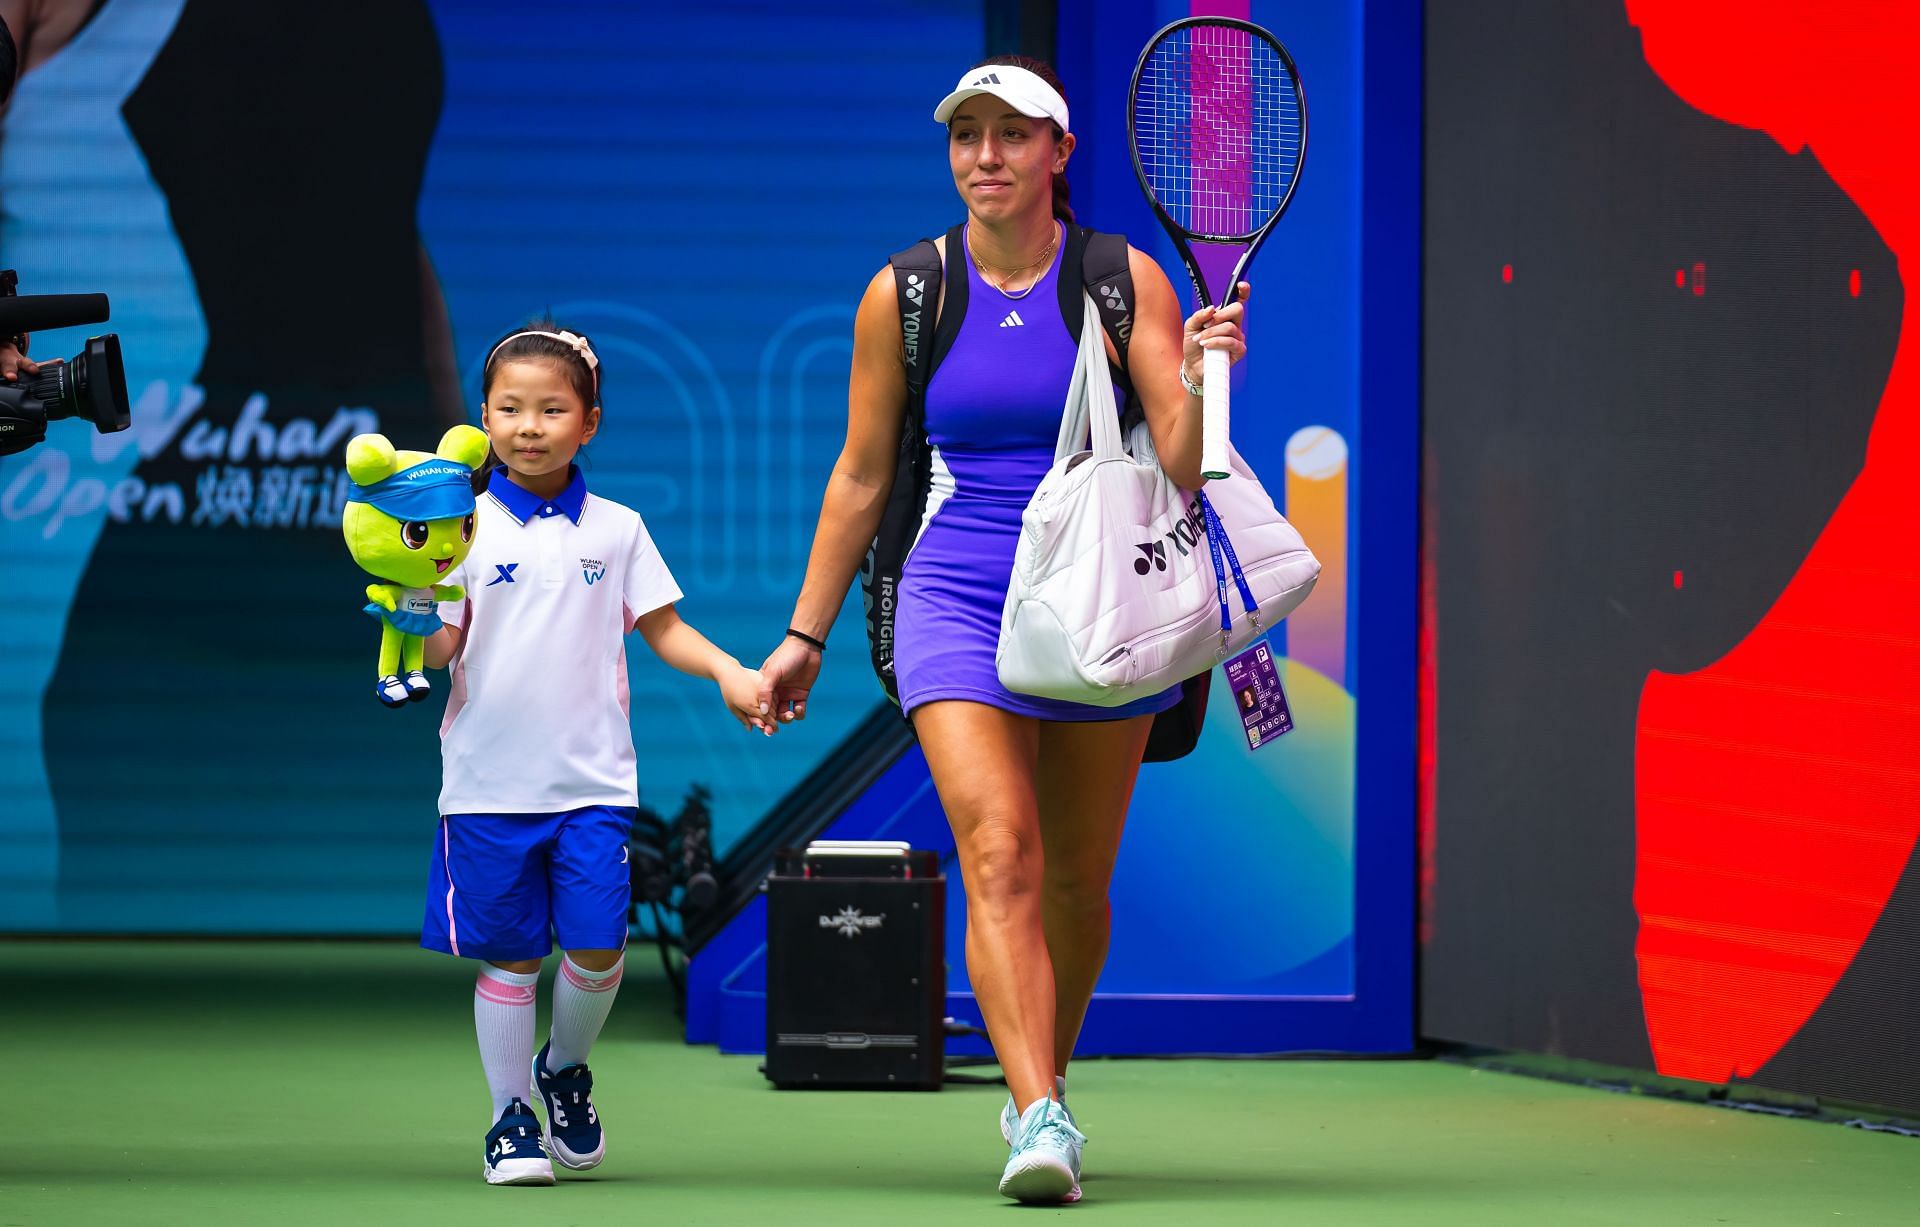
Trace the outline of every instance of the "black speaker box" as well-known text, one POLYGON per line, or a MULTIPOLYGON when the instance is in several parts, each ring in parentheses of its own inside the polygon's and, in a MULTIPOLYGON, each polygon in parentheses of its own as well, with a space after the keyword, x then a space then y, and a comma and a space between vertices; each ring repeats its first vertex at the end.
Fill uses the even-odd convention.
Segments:
POLYGON ((944 883, 935 854, 895 846, 879 850, 844 845, 782 853, 768 882, 767 1015, 766 1076, 782 1088, 940 1089, 944 1071, 945 940, 944 883))

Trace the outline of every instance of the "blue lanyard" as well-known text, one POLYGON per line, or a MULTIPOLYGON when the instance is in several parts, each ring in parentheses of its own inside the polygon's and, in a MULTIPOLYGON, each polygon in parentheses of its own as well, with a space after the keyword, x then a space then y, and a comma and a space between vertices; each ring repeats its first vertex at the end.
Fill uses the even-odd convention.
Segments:
POLYGON ((1258 606, 1247 583, 1231 542, 1214 508, 1202 492, 1198 497, 1202 508, 1207 539, 1215 568, 1223 647, 1231 630, 1230 612, 1226 590, 1226 578, 1229 568, 1246 610, 1255 627, 1260 626, 1258 606))

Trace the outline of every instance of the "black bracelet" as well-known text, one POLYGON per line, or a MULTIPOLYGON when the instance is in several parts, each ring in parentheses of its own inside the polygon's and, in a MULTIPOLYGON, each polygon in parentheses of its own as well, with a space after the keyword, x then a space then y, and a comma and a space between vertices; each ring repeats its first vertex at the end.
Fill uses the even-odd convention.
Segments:
POLYGON ((827 645, 822 641, 790 627, 786 632, 787 636, 800 641, 823 653, 827 645))

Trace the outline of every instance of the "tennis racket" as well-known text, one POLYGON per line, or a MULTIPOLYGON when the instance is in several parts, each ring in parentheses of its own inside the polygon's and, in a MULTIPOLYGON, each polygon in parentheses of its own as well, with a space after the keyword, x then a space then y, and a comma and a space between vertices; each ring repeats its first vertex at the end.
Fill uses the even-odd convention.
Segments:
MULTIPOLYGON (((1245 21, 1215 16, 1179 20, 1158 32, 1143 51, 1134 74, 1129 102, 1129 130, 1134 167, 1143 191, 1187 265, 1199 304, 1230 305, 1245 269, 1293 198, 1306 151, 1307 119, 1304 95, 1293 59, 1269 31, 1245 21), (1194 242, 1245 248, 1215 296, 1193 248, 1194 242)), ((1201 469, 1208 480, 1229 476, 1229 355, 1223 350, 1207 349, 1204 358, 1201 469)))

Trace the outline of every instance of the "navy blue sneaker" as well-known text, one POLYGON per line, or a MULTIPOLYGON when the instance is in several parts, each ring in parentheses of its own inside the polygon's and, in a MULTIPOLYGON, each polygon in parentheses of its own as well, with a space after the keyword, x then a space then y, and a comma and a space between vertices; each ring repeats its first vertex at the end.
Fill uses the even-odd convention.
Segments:
POLYGON ((555 1178, 538 1119, 524 1101, 515 1098, 487 1135, 484 1173, 488 1184, 553 1185, 555 1178))
POLYGON ((591 1096, 593 1080, 587 1064, 572 1064, 556 1072, 548 1072, 546 1062, 551 1046, 550 1040, 534 1058, 532 1070, 533 1090, 544 1108, 548 1127, 546 1137, 552 1154, 565 1167, 572 1170, 586 1170, 601 1164, 605 1151, 605 1139, 591 1096))

